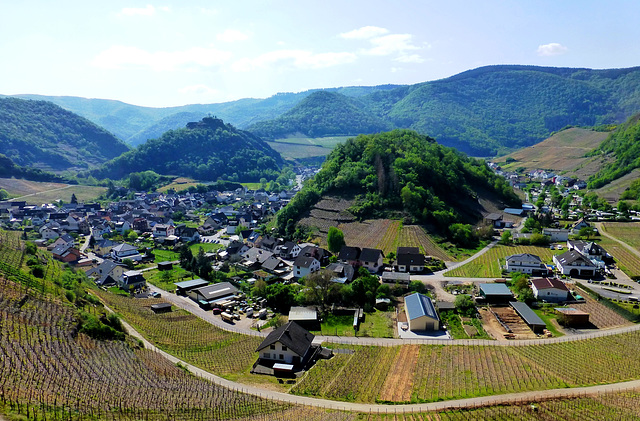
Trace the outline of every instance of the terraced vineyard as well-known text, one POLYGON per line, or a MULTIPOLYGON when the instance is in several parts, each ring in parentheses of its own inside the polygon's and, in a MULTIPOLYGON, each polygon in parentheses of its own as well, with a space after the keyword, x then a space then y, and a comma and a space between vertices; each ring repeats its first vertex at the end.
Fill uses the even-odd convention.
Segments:
POLYGON ((460 267, 445 273, 445 276, 454 277, 469 277, 488 278, 492 277, 497 278, 502 276, 500 265, 504 263, 505 257, 513 254, 530 253, 538 256, 546 263, 552 263, 552 259, 553 255, 562 253, 562 251, 551 250, 547 247, 529 246, 506 246, 498 244, 476 259, 460 267))
POLYGON ((422 227, 413 225, 405 226, 398 220, 380 219, 357 222, 352 214, 347 209, 353 205, 353 201, 337 197, 329 197, 320 201, 310 212, 308 217, 302 219, 300 223, 306 226, 316 228, 320 236, 322 242, 326 247, 326 235, 331 225, 343 231, 347 245, 365 248, 374 248, 381 249, 385 255, 392 251, 396 252, 398 246, 410 246, 419 247, 422 252, 439 259, 449 261, 454 259, 431 239, 422 227))

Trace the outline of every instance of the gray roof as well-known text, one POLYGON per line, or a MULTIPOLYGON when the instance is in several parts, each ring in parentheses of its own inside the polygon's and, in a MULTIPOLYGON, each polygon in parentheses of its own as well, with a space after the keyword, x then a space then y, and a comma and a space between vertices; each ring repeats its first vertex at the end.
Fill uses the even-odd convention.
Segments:
POLYGON ((291 307, 288 318, 289 318, 289 321, 317 321, 317 313, 316 309, 312 308, 304 307, 291 307))
POLYGON ((211 301, 234 294, 239 290, 229 282, 221 282, 221 283, 210 285, 195 289, 194 291, 203 296, 206 300, 211 301))
POLYGON ((526 261, 538 263, 542 263, 542 261, 540 257, 539 256, 528 253, 523 253, 521 254, 514 254, 506 257, 507 262, 508 261, 514 259, 521 261, 526 261))
POLYGON ((423 316, 427 316, 436 320, 440 320, 439 319, 434 306, 430 298, 422 294, 418 293, 415 293, 406 297, 405 298, 405 306, 407 310, 409 319, 413 320, 423 316))
POLYGON ((513 296, 511 291, 505 284, 501 283, 483 283, 477 285, 485 296, 509 296, 509 297, 513 296))
POLYGON ((509 303, 514 309, 524 320, 529 326, 542 326, 546 327, 546 323, 532 310, 529 306, 522 302, 513 302, 509 303))
POLYGON ((309 268, 312 264, 314 260, 318 260, 313 257, 308 257, 300 255, 299 255, 294 262, 294 266, 300 267, 303 268, 309 268))
POLYGON ((579 252, 575 250, 570 250, 562 254, 555 256, 556 261, 561 265, 573 265, 575 262, 580 261, 584 263, 585 269, 594 268, 595 266, 590 260, 579 252))
POLYGON ((179 282, 174 283, 174 285, 178 288, 183 288, 181 289, 190 288, 195 288, 204 286, 208 286, 208 282, 202 279, 198 278, 199 279, 195 279, 179 282))
POLYGON ((360 254, 359 259, 360 261, 367 262, 377 262, 380 256, 384 256, 382 250, 376 249, 367 248, 363 248, 360 254))
POLYGON ((301 357, 304 357, 312 342, 315 336, 294 322, 288 322, 288 323, 273 331, 269 334, 256 350, 257 352, 277 342, 279 342, 294 352, 301 357))

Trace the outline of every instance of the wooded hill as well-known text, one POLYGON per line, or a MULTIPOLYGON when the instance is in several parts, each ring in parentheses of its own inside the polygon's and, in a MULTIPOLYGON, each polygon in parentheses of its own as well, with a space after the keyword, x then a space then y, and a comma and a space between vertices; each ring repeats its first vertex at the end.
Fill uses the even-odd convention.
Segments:
MULTIPOLYGON (((410 128, 434 138, 440 143, 477 156, 486 156, 536 144, 567 125, 588 126, 622 122, 640 110, 640 68, 600 70, 527 66, 488 66, 464 72, 445 79, 406 86, 349 87, 325 90, 343 96, 343 103, 356 105, 359 113, 352 113, 362 130, 378 131, 382 127, 410 128)), ((284 136, 301 132, 351 135, 353 131, 341 122, 342 114, 331 112, 330 104, 339 100, 334 96, 325 96, 308 103, 301 103, 317 90, 293 94, 278 94, 266 99, 245 99, 226 103, 154 109, 113 102, 103 102, 94 107, 92 101, 66 98, 50 98, 97 122, 126 140, 171 114, 186 112, 211 113, 240 128, 246 128, 260 121, 274 121, 254 126, 258 128, 271 127, 271 132, 284 136), (318 110, 326 110, 313 121, 300 117, 318 110), (288 114, 295 106, 297 111, 288 114)))
POLYGON ((355 215, 362 218, 381 217, 400 212, 420 223, 430 224, 444 233, 453 222, 477 222, 481 216, 478 200, 479 192, 505 204, 514 205, 520 202, 504 179, 495 175, 482 161, 467 157, 454 149, 437 144, 434 139, 409 130, 395 130, 390 132, 368 135, 361 135, 337 146, 328 157, 319 173, 297 194, 289 205, 277 214, 277 225, 281 233, 292 234, 297 223, 306 212, 325 195, 356 195, 356 204, 349 210, 355 215))
POLYGON ((239 130, 217 118, 205 117, 202 121, 188 124, 186 128, 166 132, 159 139, 152 139, 119 157, 108 162, 102 167, 92 172, 95 177, 117 179, 125 177, 130 173, 150 170, 160 174, 186 176, 205 181, 215 181, 219 178, 231 181, 258 181, 263 177, 270 179, 276 178, 283 162, 279 154, 269 147, 264 141, 248 132, 239 130))
POLYGON ((43 170, 57 171, 86 169, 95 167, 130 149, 113 135, 97 125, 50 102, 23 100, 15 98, 0 98, 0 152, 16 164, 23 167, 32 167, 43 170))

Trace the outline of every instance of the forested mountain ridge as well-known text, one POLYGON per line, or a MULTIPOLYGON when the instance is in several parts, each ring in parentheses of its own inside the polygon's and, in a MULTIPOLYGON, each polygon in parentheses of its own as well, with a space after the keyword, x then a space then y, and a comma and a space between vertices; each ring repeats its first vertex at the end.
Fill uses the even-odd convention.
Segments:
POLYGON ((21 166, 56 171, 88 169, 99 165, 130 149, 113 135, 90 121, 49 102, 25 100, 14 98, 0 98, 0 152, 16 164, 21 166))
POLYGON ((319 91, 313 93, 300 101, 295 107, 276 119, 250 125, 247 130, 263 138, 271 140, 285 137, 293 134, 300 133, 311 138, 335 135, 352 135, 373 133, 388 130, 392 128, 391 124, 371 113, 366 110, 363 104, 356 100, 334 92, 326 91, 319 91))
POLYGON ((389 212, 401 212, 418 222, 432 225, 446 231, 451 224, 461 222, 476 222, 481 216, 473 204, 478 204, 479 192, 488 192, 506 204, 514 205, 520 202, 503 178, 495 175, 483 161, 467 157, 454 149, 440 145, 433 139, 410 130, 394 130, 389 132, 359 136, 337 146, 327 158, 320 171, 294 198, 290 204, 277 214, 277 224, 281 233, 291 234, 297 222, 324 195, 336 195, 347 194, 356 196, 356 203, 350 210, 354 215, 363 218, 388 216, 389 212))
POLYGON ((282 158, 261 139, 248 132, 239 130, 217 118, 205 117, 202 121, 189 123, 186 128, 166 131, 159 139, 151 139, 138 147, 106 163, 90 174, 100 178, 108 177, 116 179, 128 176, 129 173, 150 170, 160 174, 186 176, 205 181, 214 181, 220 178, 231 181, 258 181, 263 177, 270 179, 276 178, 283 163, 282 158))

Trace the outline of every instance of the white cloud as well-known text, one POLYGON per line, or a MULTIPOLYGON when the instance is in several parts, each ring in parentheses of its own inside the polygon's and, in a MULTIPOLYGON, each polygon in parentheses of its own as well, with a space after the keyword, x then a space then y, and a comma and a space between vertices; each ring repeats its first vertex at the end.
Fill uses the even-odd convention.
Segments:
POLYGON ((340 34, 339 36, 346 39, 367 39, 387 34, 389 31, 384 28, 372 26, 366 26, 361 28, 344 33, 340 34))
POLYGON ((547 44, 538 46, 537 52, 538 56, 556 56, 565 54, 568 52, 568 48, 558 43, 551 43, 547 44))
POLYGON ((422 63, 426 60, 417 54, 403 54, 392 60, 403 63, 422 63))
POLYGON ((365 54, 382 56, 397 53, 403 53, 409 50, 417 50, 421 48, 411 44, 412 35, 408 34, 392 34, 379 37, 377 37, 370 40, 372 47, 364 52, 365 54))
POLYGON ((280 65, 281 63, 300 69, 317 69, 330 67, 355 61, 357 57, 355 54, 346 52, 338 53, 321 53, 315 54, 309 51, 301 50, 278 50, 263 54, 255 58, 246 58, 239 60, 232 65, 234 71, 249 71, 258 68, 266 68, 275 65, 280 65))
POLYGON ((208 95, 216 95, 219 91, 202 84, 194 85, 186 86, 178 90, 179 93, 185 94, 208 95))
POLYGON ((243 41, 248 39, 249 35, 237 30, 232 29, 228 29, 223 32, 217 35, 217 40, 225 42, 230 42, 243 41))
POLYGON ((151 5, 148 5, 144 8, 123 8, 120 13, 120 15, 125 16, 149 16, 154 15, 156 11, 155 7, 151 5))
POLYGON ((156 52, 149 52, 136 47, 118 46, 113 46, 95 56, 92 64, 97 67, 115 69, 129 66, 148 67, 156 71, 169 71, 181 68, 204 67, 209 67, 218 66, 228 61, 231 57, 231 53, 211 48, 194 47, 183 51, 166 52, 162 51, 156 52))

